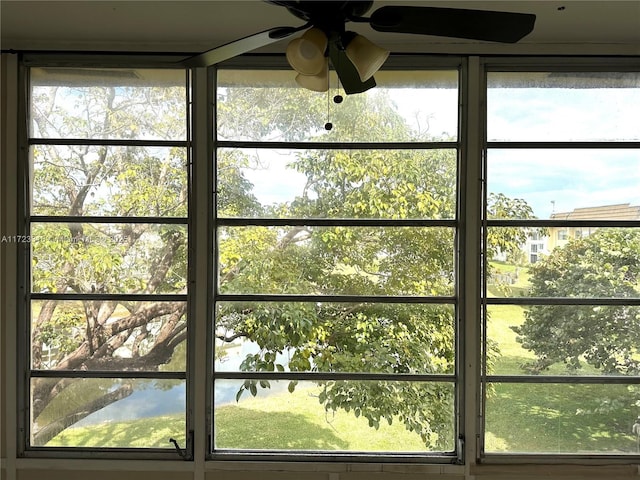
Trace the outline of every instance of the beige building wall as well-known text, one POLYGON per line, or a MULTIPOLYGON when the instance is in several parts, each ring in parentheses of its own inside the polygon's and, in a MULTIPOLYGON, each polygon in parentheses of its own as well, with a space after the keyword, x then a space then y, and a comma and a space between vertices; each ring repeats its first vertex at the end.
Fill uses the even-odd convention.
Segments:
MULTIPOLYGON (((584 207, 576 208, 572 211, 555 213, 551 214, 551 220, 636 220, 640 219, 640 206, 633 206, 628 203, 619 204, 591 207, 584 207)), ((568 244, 568 240, 582 238, 591 234, 598 228, 594 227, 550 227, 548 237, 547 248, 550 253, 554 248, 568 244)))

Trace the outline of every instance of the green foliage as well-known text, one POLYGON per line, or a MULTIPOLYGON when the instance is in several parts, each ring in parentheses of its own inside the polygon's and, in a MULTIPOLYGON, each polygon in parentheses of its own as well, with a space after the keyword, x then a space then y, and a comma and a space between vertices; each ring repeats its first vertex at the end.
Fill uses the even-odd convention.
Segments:
MULTIPOLYGON (((521 254, 521 249, 531 231, 517 227, 501 227, 488 229, 487 237, 487 257, 492 260, 498 252, 506 253, 508 257, 517 259, 521 254)), ((487 200, 487 219, 531 219, 535 218, 532 208, 522 199, 512 199, 500 193, 489 193, 487 200)), ((538 233, 545 234, 545 229, 537 229, 538 233)))
MULTIPOLYGON (((160 147, 89 145, 37 145, 32 149, 32 214, 48 216, 183 217, 188 214, 187 151, 180 147, 160 147)), ((187 267, 187 237, 184 225, 137 223, 36 223, 32 223, 32 291, 37 292, 70 293, 178 293, 186 291, 187 267)), ((185 343, 185 302, 124 302, 89 300, 78 302, 49 300, 32 303, 32 364, 34 368, 130 370, 184 369, 184 351, 173 359, 174 350, 185 343)), ((35 135, 46 138, 186 140, 186 97, 184 88, 159 84, 119 85, 116 77, 109 85, 79 83, 72 87, 37 85, 32 90, 32 129, 35 135)), ((32 384, 33 402, 31 412, 34 421, 31 433, 34 444, 42 444, 85 416, 131 394, 130 384, 112 388, 112 381, 94 382, 84 388, 68 379, 36 379, 32 384)), ((135 388, 145 388, 142 382, 135 388)))
MULTIPOLYGON (((403 228, 357 227, 246 227, 218 228, 220 291, 227 293, 255 294, 259 293, 454 296, 454 230, 441 227, 403 228)), ((243 338, 257 344, 258 352, 249 354, 240 365, 243 371, 360 372, 394 374, 454 373, 455 358, 455 319, 453 306, 400 304, 263 303, 230 303, 218 305, 216 329, 221 342, 243 338), (289 357, 286 366, 278 362, 282 355, 289 357)), ((256 209, 250 192, 246 192, 252 208, 244 209, 244 215, 311 218, 455 219, 456 213, 457 157, 452 150, 327 150, 307 149, 298 151, 289 167, 307 178, 302 192, 290 202, 256 209)), ((346 411, 363 418, 373 429, 397 421, 411 432, 416 432, 428 448, 452 449, 453 433, 453 390, 450 384, 398 382, 323 381, 318 399, 327 412, 346 411)), ((411 141, 415 134, 399 115, 388 94, 382 91, 372 95, 349 96, 350 105, 335 111, 335 132, 313 132, 313 125, 307 125, 307 133, 279 127, 272 130, 274 135, 288 132, 296 138, 331 139, 358 141, 365 139, 411 141)), ((224 94, 224 119, 229 115, 233 95, 239 106, 252 106, 255 123, 266 114, 261 89, 228 88, 224 94)), ((532 212, 524 202, 498 198, 501 218, 527 218, 532 212)), ((222 175, 238 174, 249 165, 249 159, 223 151, 222 175)), ((228 195, 218 201, 219 215, 240 215, 239 202, 228 195)), ((272 385, 248 379, 240 388, 235 399, 241 400, 245 392, 253 396, 272 385)), ((499 247, 521 245, 522 230, 502 234, 499 247)), ((249 134, 245 129, 233 133, 225 122, 225 138, 244 138, 249 134)), ((229 175, 230 187, 251 188, 250 183, 229 175)), ((266 123, 254 126, 258 138, 264 138, 267 133, 266 123)), ((280 123, 279 108, 268 111, 280 123)), ((289 392, 296 392, 297 382, 289 382, 289 392)), ((287 97, 293 94, 285 90, 278 94, 287 97)))
MULTIPOLYGON (((570 369, 578 369, 583 361, 605 374, 639 375, 640 369, 640 310, 634 306, 603 305, 587 306, 541 305, 532 307, 525 313, 526 319, 522 326, 514 328, 522 345, 536 354, 538 361, 531 367, 541 371, 556 362, 562 362, 570 369)), ((587 237, 570 241, 565 247, 557 248, 541 261, 531 267, 531 296, 548 297, 625 298, 637 298, 640 293, 640 232, 632 229, 608 229, 602 228, 587 237)))
MULTIPOLYGON (((230 226, 217 228, 218 284, 222 293, 259 294, 263 293, 436 296, 455 295, 455 229, 444 227, 286 227, 230 226)), ((455 369, 455 310, 453 305, 388 304, 344 304, 291 302, 225 303, 217 305, 215 333, 220 342, 250 341, 259 348, 241 361, 242 371, 359 372, 394 374, 454 373, 455 369)), ((456 189, 458 160, 455 151, 443 149, 391 150, 325 150, 309 148, 292 155, 289 168, 307 179, 304 188, 289 202, 261 205, 245 172, 262 167, 245 150, 221 149, 216 152, 216 205, 218 217, 455 219, 458 208, 456 189)), ((40 145, 33 150, 33 212, 42 215, 87 215, 177 217, 188 214, 187 154, 183 148, 40 145)), ((85 224, 40 223, 33 226, 33 291, 65 293, 186 293, 187 284, 187 233, 183 225, 141 223, 85 224)), ((70 306, 44 301, 32 321, 34 367, 42 367, 42 351, 57 351, 56 367, 74 369, 153 370, 184 369, 185 307, 183 302, 130 302, 86 301, 70 306)), ((218 89, 218 138, 241 140, 396 141, 435 140, 409 127, 384 89, 350 97, 332 111, 335 131, 322 130, 327 99, 297 88, 257 88, 225 87, 218 89)), ((94 86, 78 88, 46 87, 34 88, 34 129, 44 137, 184 140, 185 90, 175 87, 94 86)), ((417 434, 428 448, 452 449, 454 392, 450 384, 399 382, 334 382, 317 382, 322 389, 318 399, 326 413, 349 412, 364 419, 371 428, 398 422, 417 434)), ((42 445, 82 417, 131 393, 131 387, 112 391, 96 387, 81 403, 76 389, 62 381, 47 379, 34 385, 34 439, 42 445)), ((500 196, 491 201, 497 218, 528 218, 532 212, 524 202, 500 196)), ((521 229, 490 240, 491 247, 505 251, 521 242, 521 229)), ((248 380, 239 388, 237 399, 272 387, 270 382, 248 380)), ((296 392, 297 382, 289 383, 289 391, 296 392)))

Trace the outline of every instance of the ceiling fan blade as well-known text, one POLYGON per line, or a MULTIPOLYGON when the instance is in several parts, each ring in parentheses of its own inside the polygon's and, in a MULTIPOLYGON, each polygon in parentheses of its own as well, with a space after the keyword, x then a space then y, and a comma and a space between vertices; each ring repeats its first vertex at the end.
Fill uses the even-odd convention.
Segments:
POLYGON ((182 63, 187 67, 207 67, 276 42, 310 26, 307 24, 300 27, 278 27, 269 29, 231 42, 186 59, 182 63))
POLYGON ((359 74, 354 66, 347 56, 345 52, 336 46, 334 42, 329 45, 329 57, 334 68, 339 78, 343 88, 346 94, 352 94, 361 93, 377 85, 373 77, 364 82, 360 79, 359 74))
POLYGON ((515 43, 531 32, 534 26, 536 15, 528 14, 492 11, 429 7, 389 6, 384 6, 372 13, 370 20, 371 27, 375 30, 383 32, 409 33, 440 36, 508 43, 515 43))

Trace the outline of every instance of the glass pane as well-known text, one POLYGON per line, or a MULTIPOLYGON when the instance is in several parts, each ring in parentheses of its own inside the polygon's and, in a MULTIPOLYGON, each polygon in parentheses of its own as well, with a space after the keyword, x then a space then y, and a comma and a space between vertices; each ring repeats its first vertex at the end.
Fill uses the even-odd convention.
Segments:
POLYGON ((455 217, 456 204, 457 159, 455 150, 279 150, 219 149, 218 153, 217 196, 218 216, 223 217, 332 218, 382 218, 403 219, 408 218, 451 219, 455 217))
POLYGON ((538 229, 515 227, 489 227, 487 233, 489 262, 488 266, 487 289, 488 296, 507 297, 530 296, 535 297, 634 298, 640 297, 640 228, 578 227, 553 226, 538 229))
POLYGON ((168 438, 173 438, 184 446, 186 437, 186 384, 185 380, 36 378, 31 380, 32 416, 31 446, 48 446, 118 448, 174 448, 168 438))
POLYGON ((61 68, 30 68, 31 91, 30 120, 31 136, 35 138, 115 139, 138 140, 186 140, 186 76, 184 70, 61 68))
POLYGON ((488 86, 487 97, 488 139, 498 141, 635 141, 640 140, 640 124, 637 120, 637 113, 640 109, 640 72, 490 72, 488 76, 488 86))
POLYGON ((126 147, 73 145, 37 145, 31 147, 32 163, 32 213, 36 215, 86 215, 178 217, 187 215, 186 149, 177 147, 171 148, 131 146, 126 147))
POLYGON ((31 307, 32 369, 148 371, 186 371, 186 302, 126 302, 94 300, 74 301, 33 301, 31 307))
POLYGON ((403 374, 454 373, 454 309, 452 305, 315 303, 239 302, 222 302, 218 304, 215 328, 215 371, 289 371, 394 373, 403 374))
POLYGON ((298 87, 294 79, 296 75, 294 71, 238 70, 218 70, 217 111, 217 131, 219 140, 288 141, 349 141, 372 142, 448 141, 457 139, 458 111, 458 72, 454 70, 444 71, 389 71, 376 74, 377 87, 359 95, 346 95, 337 86, 339 82, 332 72, 330 80, 330 98, 342 93, 344 101, 340 103, 328 102, 327 92, 315 92, 298 87), (324 129, 328 121, 334 125, 330 132, 324 129))
POLYGON ((507 305, 492 305, 487 308, 488 374, 509 375, 640 375, 640 307, 634 306, 578 305, 539 305, 529 306, 507 305))
POLYGON ((31 232, 32 264, 32 292, 48 293, 185 293, 187 270, 187 230, 185 225, 128 224, 39 223, 33 223, 31 232))
POLYGON ((632 432, 632 427, 637 416, 637 403, 640 396, 640 385, 587 385, 490 383, 486 409, 486 439, 485 450, 489 452, 530 453, 617 454, 637 454, 635 436, 632 432))
POLYGON ((218 230, 218 282, 221 293, 256 294, 264 293, 311 294, 323 295, 338 294, 369 295, 408 295, 425 296, 454 295, 454 228, 370 227, 223 227, 218 230))
POLYGON ((264 382, 248 380, 216 380, 215 385, 215 402, 214 421, 215 449, 228 449, 342 451, 419 452, 450 451, 454 450, 454 432, 453 385, 446 383, 355 381, 298 382, 280 381, 264 382))
POLYGON ((517 218, 528 218, 532 216, 543 219, 640 219, 640 187, 640 150, 561 149, 523 150, 518 149, 492 150, 488 151, 488 189, 495 201, 501 194, 507 197, 521 199, 531 209, 511 209, 511 216, 517 218), (614 209, 620 209, 620 213, 614 213, 614 209), (634 209, 625 209, 631 205, 634 209))

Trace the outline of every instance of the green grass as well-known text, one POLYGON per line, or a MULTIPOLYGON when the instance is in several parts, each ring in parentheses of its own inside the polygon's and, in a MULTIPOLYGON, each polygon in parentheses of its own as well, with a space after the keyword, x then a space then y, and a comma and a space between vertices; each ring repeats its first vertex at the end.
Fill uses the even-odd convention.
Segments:
POLYGON ((489 433, 486 440, 486 451, 509 452, 528 452, 589 453, 593 452, 630 453, 635 452, 635 440, 630 433, 629 414, 624 408, 603 409, 603 398, 615 399, 623 396, 627 387, 623 385, 602 385, 528 384, 497 384, 487 402, 486 426, 489 433))
MULTIPOLYGON (((317 399, 318 387, 297 388, 292 394, 286 391, 266 397, 247 398, 216 408, 216 448, 264 449, 383 451, 424 451, 424 445, 417 434, 409 432, 403 425, 396 422, 391 425, 384 423, 376 430, 368 426, 368 421, 343 411, 326 412, 317 399)), ((181 414, 121 422, 105 423, 84 427, 68 428, 49 442, 48 446, 124 447, 171 447, 168 438, 174 438, 184 446, 184 418, 181 414)))
MULTIPOLYGON (((492 384, 486 410, 486 450, 496 452, 526 452, 590 453, 594 452, 625 453, 635 452, 636 443, 630 431, 636 412, 631 412, 623 405, 615 405, 616 400, 629 396, 626 385, 504 384, 492 384)), ((511 327, 518 326, 524 322, 524 308, 517 305, 495 305, 488 308, 487 337, 498 345, 500 353, 491 373, 502 375, 520 375, 528 373, 522 366, 535 359, 535 355, 516 341, 517 336, 511 327)), ((565 365, 555 364, 545 371, 546 375, 568 375, 565 365)), ((586 365, 574 374, 595 375, 599 373, 595 368, 586 365)), ((513 288, 523 288, 522 282, 529 281, 521 276, 513 288)))
POLYGON ((223 448, 315 450, 390 451, 424 451, 425 447, 418 435, 407 431, 403 424, 395 422, 390 425, 384 421, 377 430, 370 427, 366 419, 344 411, 326 412, 316 396, 320 391, 318 387, 296 388, 294 393, 285 392, 262 398, 248 398, 239 402, 218 407, 216 411, 216 447, 223 448))
MULTIPOLYGON (((503 384, 492 385, 486 408, 486 450, 496 452, 546 452, 581 453, 598 452, 621 453, 635 451, 635 440, 629 431, 638 411, 631 412, 623 405, 616 405, 616 399, 628 396, 625 385, 503 384)), ((424 451, 425 447, 417 435, 407 431, 401 423, 381 424, 378 430, 369 427, 367 420, 344 411, 326 412, 317 399, 318 387, 299 388, 293 393, 283 392, 254 398, 246 395, 240 401, 220 406, 216 409, 215 442, 217 448, 315 450, 338 451, 424 451)), ((167 438, 172 437, 184 444, 184 417, 180 415, 141 419, 133 421, 101 424, 89 427, 69 428, 53 439, 48 445, 98 447, 171 447, 167 438)), ((526 374, 523 365, 535 359, 534 353, 524 349, 516 340, 516 334, 511 328, 524 322, 524 308, 516 305, 490 306, 487 327, 487 336, 498 344, 500 351, 492 373, 503 375, 526 374)), ((528 280, 528 272, 521 267, 517 283, 510 286, 512 295, 525 291, 528 280)), ((554 365, 545 373, 557 375, 568 374, 563 365, 554 365)), ((504 272, 513 271, 515 267, 505 264, 495 264, 496 268, 504 272)), ((599 374, 594 368, 586 367, 579 374, 599 374)), ((489 293, 505 296, 492 286, 489 293)))
POLYGON ((107 422, 84 427, 68 428, 52 439, 46 446, 72 446, 95 447, 108 447, 173 448, 168 438, 174 438, 183 447, 185 443, 185 422, 183 414, 138 419, 124 422, 107 422))

